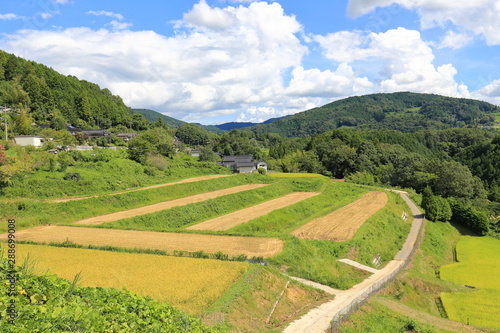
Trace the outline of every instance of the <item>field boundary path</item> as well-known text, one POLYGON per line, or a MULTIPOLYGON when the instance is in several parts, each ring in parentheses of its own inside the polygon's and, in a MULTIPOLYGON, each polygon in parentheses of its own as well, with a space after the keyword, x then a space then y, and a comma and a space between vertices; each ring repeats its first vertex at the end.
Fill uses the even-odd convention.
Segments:
POLYGON ((97 197, 110 196, 140 191, 156 188, 170 186, 185 183, 195 182, 217 178, 232 176, 230 175, 206 175, 208 176, 203 176, 185 179, 183 180, 167 183, 154 185, 138 188, 105 194, 100 195, 96 195, 77 197, 69 197, 53 199, 47 199, 43 201, 58 203, 73 201, 82 200, 97 197))
POLYGON ((152 213, 176 207, 204 201, 225 195, 237 193, 244 191, 255 189, 260 187, 267 186, 267 184, 251 184, 249 185, 243 185, 230 188, 203 193, 181 198, 158 203, 118 212, 92 217, 74 222, 74 224, 85 225, 94 225, 109 222, 113 222, 118 220, 152 213))
POLYGON ((402 191, 393 191, 400 194, 409 207, 414 218, 411 229, 403 246, 392 261, 388 262, 385 267, 379 270, 363 281, 350 289, 343 291, 335 290, 327 286, 323 286, 319 289, 335 294, 335 299, 325 303, 310 311, 308 313, 285 328, 283 332, 288 333, 301 333, 324 332, 331 328, 333 332, 346 317, 359 308, 372 295, 381 289, 389 282, 393 280, 396 276, 409 262, 413 253, 418 247, 423 236, 424 228, 424 217, 416 205, 407 197, 407 193, 402 191))

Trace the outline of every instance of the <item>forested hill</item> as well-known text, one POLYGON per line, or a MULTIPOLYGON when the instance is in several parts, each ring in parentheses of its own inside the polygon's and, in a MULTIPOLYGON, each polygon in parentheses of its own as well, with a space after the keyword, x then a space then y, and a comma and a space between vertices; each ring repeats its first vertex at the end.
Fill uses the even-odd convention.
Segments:
POLYGON ((35 62, 26 60, 0 50, 0 106, 12 107, 17 108, 21 104, 29 108, 29 114, 37 124, 51 124, 52 128, 65 127, 66 122, 81 128, 106 128, 120 124, 128 126, 143 122, 142 116, 135 115, 123 102, 121 98, 112 94, 108 89, 102 89, 96 84, 81 80, 73 76, 65 76, 46 66, 35 62))
POLYGON ((286 137, 308 136, 341 127, 352 127, 368 129, 391 129, 406 132, 413 132, 425 129, 443 129, 457 127, 473 127, 479 125, 493 125, 495 121, 495 113, 500 113, 500 108, 486 102, 475 100, 453 98, 430 94, 424 94, 404 92, 387 94, 376 94, 351 97, 274 121, 270 124, 257 125, 247 128, 257 133, 278 133, 286 137))
POLYGON ((135 113, 143 115, 147 120, 151 122, 156 122, 159 118, 167 126, 172 128, 176 128, 183 124, 184 122, 180 120, 170 117, 156 111, 148 109, 132 109, 135 113))

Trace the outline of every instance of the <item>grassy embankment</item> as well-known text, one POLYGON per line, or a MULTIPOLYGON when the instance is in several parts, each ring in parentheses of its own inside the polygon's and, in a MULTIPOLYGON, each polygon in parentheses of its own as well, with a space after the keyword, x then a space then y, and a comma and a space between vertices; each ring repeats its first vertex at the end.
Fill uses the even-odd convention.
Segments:
MULTIPOLYGON (((177 154, 171 159, 166 160, 166 165, 164 170, 142 165, 127 158, 127 153, 125 149, 114 151, 107 149, 101 149, 94 151, 74 151, 66 153, 64 158, 58 157, 65 161, 66 167, 61 167, 59 162, 54 162, 54 156, 43 151, 34 150, 29 153, 33 155, 33 171, 24 175, 14 177, 10 186, 2 188, 2 195, 7 198, 24 198, 37 199, 104 194, 127 189, 172 182, 183 179, 205 175, 224 174, 232 174, 229 170, 213 163, 203 162, 198 162, 196 158, 183 154, 177 154), (66 176, 78 174, 76 178, 66 176)), ((8 150, 8 154, 15 153, 8 150)))
POLYGON ((477 326, 491 327, 500 329, 500 281, 499 277, 500 267, 500 240, 488 237, 481 237, 461 236, 456 248, 458 263, 447 265, 441 268, 441 278, 459 285, 465 285, 472 286, 478 289, 459 292, 445 292, 440 294, 449 319, 477 326))
MULTIPOLYGON (((184 184, 176 184, 166 187, 161 187, 109 196, 92 197, 84 200, 61 202, 51 202, 28 199, 13 200, 0 203, 0 219, 16 219, 19 228, 23 228, 47 224, 63 224, 86 218, 125 210, 165 201, 181 198, 191 195, 228 188, 240 185, 260 183, 264 184, 274 182, 269 177, 256 175, 235 175, 237 176, 219 178, 184 184)), ((0 225, 0 232, 5 232, 5 225, 0 225)))
POLYGON ((212 324, 222 324, 232 332, 279 332, 293 319, 305 313, 310 309, 332 298, 323 292, 300 284, 290 279, 272 268, 259 265, 252 265, 246 273, 223 294, 203 315, 204 322, 212 324))

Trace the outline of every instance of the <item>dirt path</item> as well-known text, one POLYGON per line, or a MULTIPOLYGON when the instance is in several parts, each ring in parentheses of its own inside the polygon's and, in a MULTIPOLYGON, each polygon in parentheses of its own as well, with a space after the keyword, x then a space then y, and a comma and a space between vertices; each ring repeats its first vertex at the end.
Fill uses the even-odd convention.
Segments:
POLYGON ((238 225, 245 223, 254 219, 268 214, 275 210, 283 208, 320 194, 315 192, 294 192, 279 198, 278 198, 250 207, 228 214, 209 220, 196 224, 185 229, 191 230, 204 230, 221 231, 230 229, 238 225))
POLYGON ((483 332, 465 324, 441 318, 422 312, 407 306, 401 303, 388 299, 380 297, 374 297, 372 300, 402 315, 407 316, 421 322, 447 330, 458 332, 471 332, 478 333, 483 332))
POLYGON ((377 289, 380 286, 391 276, 395 274, 402 268, 405 260, 409 259, 412 249, 417 246, 418 233, 423 226, 424 219, 416 205, 407 197, 405 193, 400 193, 403 198, 408 204, 414 216, 412 228, 402 249, 395 257, 395 259, 387 263, 385 267, 379 270, 360 283, 348 290, 335 292, 335 299, 329 302, 323 304, 307 313, 306 315, 290 324, 283 332, 288 333, 296 333, 325 332, 330 326, 332 318, 339 314, 345 314, 353 303, 369 297, 370 292, 377 289))
MULTIPOLYGON (((16 231, 16 239, 20 241, 32 241, 48 243, 52 242, 61 243, 68 241, 81 245, 110 246, 125 248, 151 249, 164 250, 171 254, 174 250, 191 252, 200 251, 211 253, 221 252, 231 256, 244 254, 250 257, 270 257, 282 251, 284 241, 273 238, 241 237, 171 233, 128 230, 102 229, 60 226, 43 226, 16 231)), ((0 240, 6 241, 8 234, 1 234, 0 240)))
POLYGON ((225 195, 232 194, 265 186, 268 186, 265 184, 252 184, 248 185, 244 185, 221 190, 203 193, 191 196, 150 205, 114 213, 89 218, 75 222, 75 224, 86 225, 93 225, 116 221, 118 220, 137 216, 156 212, 172 208, 177 206, 181 206, 193 203, 204 201, 225 195))
POLYGON ((201 181, 206 180, 223 177, 227 177, 232 175, 210 175, 206 176, 202 176, 169 183, 161 184, 123 191, 112 193, 102 195, 98 195, 79 197, 70 197, 55 199, 49 199, 44 201, 57 203, 87 199, 89 198, 103 196, 109 196, 145 190, 155 188, 169 186, 183 183, 187 183, 201 181))
POLYGON ((298 228, 291 233, 300 239, 317 240, 344 241, 350 240, 355 234, 361 225, 375 213, 386 205, 388 200, 386 192, 374 191, 366 194, 356 201, 336 210, 330 214, 313 220, 298 228))

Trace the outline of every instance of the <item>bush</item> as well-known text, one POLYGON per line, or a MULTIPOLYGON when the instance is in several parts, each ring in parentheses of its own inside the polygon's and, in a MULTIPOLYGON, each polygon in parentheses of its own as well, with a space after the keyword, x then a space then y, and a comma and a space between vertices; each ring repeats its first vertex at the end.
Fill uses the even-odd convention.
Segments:
POLYGON ((79 181, 82 179, 80 173, 76 172, 72 173, 66 173, 64 177, 63 178, 64 180, 79 181))

